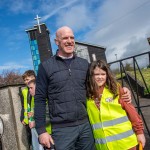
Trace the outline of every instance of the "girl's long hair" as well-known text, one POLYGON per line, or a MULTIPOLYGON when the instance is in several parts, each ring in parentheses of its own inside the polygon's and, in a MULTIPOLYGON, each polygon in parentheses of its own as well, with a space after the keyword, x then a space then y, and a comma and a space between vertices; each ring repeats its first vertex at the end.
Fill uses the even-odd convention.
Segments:
POLYGON ((104 61, 103 60, 99 60, 97 61, 93 61, 90 66, 88 71, 87 80, 87 97, 89 98, 93 98, 93 96, 97 98, 99 98, 99 88, 97 84, 94 79, 94 69, 97 67, 105 71, 106 73, 106 81, 105 85, 109 87, 108 88, 114 95, 115 98, 118 94, 117 82, 113 75, 113 74, 110 69, 108 64, 104 61))

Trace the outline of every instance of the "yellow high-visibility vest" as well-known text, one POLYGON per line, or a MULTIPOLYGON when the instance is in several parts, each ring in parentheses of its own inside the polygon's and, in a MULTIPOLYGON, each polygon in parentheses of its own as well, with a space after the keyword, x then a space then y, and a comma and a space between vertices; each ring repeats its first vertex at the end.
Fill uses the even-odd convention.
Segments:
MULTIPOLYGON (((28 92, 28 88, 27 87, 23 89, 22 92, 24 100, 24 122, 27 124, 29 124, 29 119, 27 113, 28 115, 28 109, 29 109, 27 101, 28 92)), ((51 133, 51 124, 49 123, 47 124, 46 125, 46 130, 50 135, 51 133)), ((33 111, 34 113, 34 97, 32 97, 31 102, 31 107, 30 105, 31 109, 30 107, 32 113, 33 111)))
MULTIPOLYGON (((24 103, 24 122, 27 124, 29 124, 28 113, 28 109, 29 109, 27 101, 28 93, 28 89, 26 86, 22 91, 24 103)), ((34 112, 34 99, 32 96, 31 103, 31 107, 30 105, 31 112, 34 112)))
POLYGON ((114 100, 113 95, 106 86, 103 91, 100 103, 100 111, 95 104, 94 100, 90 99, 87 100, 87 110, 90 122, 93 130, 93 134, 95 139, 95 145, 97 150, 126 150, 131 148, 137 145, 137 138, 134 132, 133 132, 131 123, 128 118, 126 112, 122 108, 118 101, 119 97, 118 95, 114 100))

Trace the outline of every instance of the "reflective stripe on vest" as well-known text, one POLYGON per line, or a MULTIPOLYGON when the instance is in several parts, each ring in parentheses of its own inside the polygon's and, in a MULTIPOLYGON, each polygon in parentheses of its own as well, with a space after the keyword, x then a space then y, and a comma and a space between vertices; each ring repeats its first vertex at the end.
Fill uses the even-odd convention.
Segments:
POLYGON ((102 123, 104 124, 100 123, 92 124, 92 126, 94 130, 99 129, 103 127, 113 126, 113 125, 122 123, 128 121, 128 120, 127 116, 126 116, 112 120, 104 122, 102 123))
POLYGON ((133 130, 129 130, 129 131, 115 135, 116 136, 108 136, 105 138, 95 139, 95 143, 98 144, 106 144, 104 143, 109 142, 122 139, 130 136, 134 134, 133 130))

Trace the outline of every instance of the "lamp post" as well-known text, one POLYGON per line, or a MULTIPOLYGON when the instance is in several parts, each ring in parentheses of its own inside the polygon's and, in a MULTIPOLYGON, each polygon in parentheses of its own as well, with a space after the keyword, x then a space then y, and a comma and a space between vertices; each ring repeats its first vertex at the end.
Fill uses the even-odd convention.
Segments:
POLYGON ((116 58, 116 62, 117 60, 117 54, 115 54, 116 58))
MULTIPOLYGON (((147 39, 150 46, 150 37, 148 38, 147 39)), ((148 54, 149 56, 149 67, 150 65, 150 53, 148 54)))
MULTIPOLYGON (((119 62, 117 62, 118 68, 119 73, 120 71, 119 62)), ((117 61, 118 60, 117 55, 118 54, 115 54, 116 60, 117 61)))

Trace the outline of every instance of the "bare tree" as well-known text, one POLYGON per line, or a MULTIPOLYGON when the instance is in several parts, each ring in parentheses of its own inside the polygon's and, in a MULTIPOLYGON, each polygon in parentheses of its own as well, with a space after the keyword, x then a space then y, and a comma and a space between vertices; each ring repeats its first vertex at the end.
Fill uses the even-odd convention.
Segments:
POLYGON ((0 86, 14 84, 19 84, 23 83, 22 75, 18 72, 20 71, 10 70, 3 70, 2 74, 0 76, 0 86))

